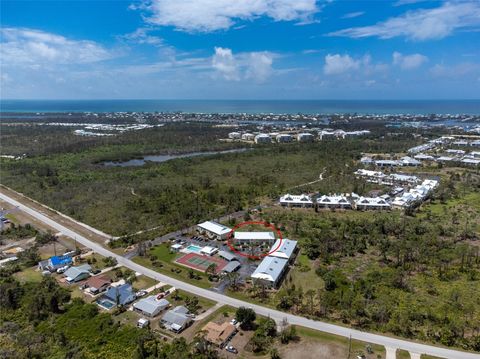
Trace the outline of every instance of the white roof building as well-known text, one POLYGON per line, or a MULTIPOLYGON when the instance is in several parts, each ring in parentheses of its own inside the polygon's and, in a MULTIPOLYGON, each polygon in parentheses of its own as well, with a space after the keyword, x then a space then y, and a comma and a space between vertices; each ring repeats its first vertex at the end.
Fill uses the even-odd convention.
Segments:
POLYGON ((447 162, 456 161, 457 159, 453 157, 445 156, 441 156, 437 158, 437 161, 440 162, 447 162))
POLYGON ((293 141, 293 136, 289 134, 278 134, 276 137, 276 141, 279 143, 284 143, 293 141))
POLYGON ((347 198, 346 196, 342 195, 323 195, 317 199, 317 204, 322 207, 333 208, 351 208, 352 206, 350 202, 347 198))
POLYGON ((452 154, 463 155, 465 154, 465 151, 464 150, 452 149, 448 149, 447 148, 446 153, 452 154))
POLYGON ((257 134, 254 139, 255 143, 271 143, 271 137, 267 134, 257 134))
POLYGON ((204 246, 200 251, 201 254, 203 254, 211 256, 219 251, 218 248, 213 247, 209 246, 204 246))
POLYGON ((255 136, 254 134, 248 133, 244 133, 243 135, 242 133, 241 139, 243 140, 250 141, 254 140, 255 136))
POLYGON ((392 167, 401 165, 401 162, 400 162, 396 160, 376 160, 375 163, 376 166, 383 167, 392 167))
POLYGON ((164 299, 157 299, 155 295, 154 295, 144 298, 133 304, 133 308, 138 311, 139 311, 148 316, 153 317, 157 315, 162 311, 167 308, 170 304, 168 300, 164 299))
POLYGON ((301 133, 297 134, 297 141, 302 142, 313 142, 314 138, 314 135, 310 133, 301 133))
POLYGON ((276 239, 273 232, 243 232, 235 231, 234 236, 235 240, 241 242, 272 242, 276 239))
POLYGON ((408 156, 407 156, 400 158, 400 162, 402 166, 417 166, 421 165, 421 162, 419 160, 412 158, 408 156))
POLYGON ((228 138, 233 139, 240 139, 241 137, 241 133, 239 132, 231 132, 228 134, 228 138))
POLYGON ((271 247, 269 256, 274 257, 281 258, 289 260, 292 256, 296 249, 297 245, 297 241, 288 239, 285 239, 281 240, 281 245, 280 243, 280 239, 277 239, 277 241, 271 247))
POLYGON ((433 156, 424 154, 422 153, 415 155, 414 158, 421 161, 424 160, 429 161, 433 161, 435 158, 433 156))
POLYGON ((271 256, 266 256, 252 274, 251 277, 255 279, 261 280, 275 287, 278 285, 282 275, 288 264, 288 260, 271 256))
POLYGON ((197 229, 201 232, 205 232, 211 237, 215 237, 219 239, 226 239, 226 238, 231 231, 231 228, 225 226, 215 222, 211 221, 206 221, 197 225, 197 229))
POLYGON ((391 206, 386 200, 380 197, 364 197, 362 196, 355 201, 355 207, 358 209, 389 209, 391 206))
POLYGON ((299 195, 293 195, 287 194, 281 197, 280 196, 280 201, 279 201, 282 206, 303 207, 311 207, 313 204, 311 197, 305 194, 299 195))

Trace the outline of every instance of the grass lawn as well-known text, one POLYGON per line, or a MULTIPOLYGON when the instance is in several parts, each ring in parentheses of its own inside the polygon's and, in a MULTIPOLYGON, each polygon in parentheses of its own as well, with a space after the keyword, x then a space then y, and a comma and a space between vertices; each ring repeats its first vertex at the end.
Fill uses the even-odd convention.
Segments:
POLYGON ((284 286, 290 283, 294 283, 296 287, 302 287, 303 290, 306 291, 310 289, 317 290, 323 286, 323 281, 315 272, 313 267, 313 263, 305 254, 300 254, 296 260, 296 265, 291 269, 287 275, 286 279, 283 283, 283 287, 284 286))
POLYGON ((136 281, 134 282, 133 283, 133 287, 138 290, 142 289, 146 289, 151 287, 158 283, 156 280, 151 278, 144 275, 139 275, 141 276, 138 276, 136 281))
POLYGON ((175 259, 177 254, 175 252, 171 252, 170 249, 170 244, 166 243, 162 243, 164 244, 157 245, 151 248, 149 252, 149 255, 153 255, 157 257, 157 259, 163 262, 171 262, 175 259))
POLYGON ((13 274, 14 277, 18 280, 23 283, 28 282, 39 282, 43 279, 42 278, 41 272, 37 270, 37 267, 32 267, 24 269, 21 271, 13 274))
MULTIPOLYGON (((339 336, 306 328, 302 327, 297 327, 297 334, 302 338, 307 338, 312 339, 321 343, 330 344, 334 344, 341 345, 347 348, 350 346, 349 339, 339 336)), ((366 354, 366 347, 369 343, 364 342, 356 340, 351 340, 351 347, 350 351, 355 354, 361 352, 366 354)), ((372 344, 370 345, 375 355, 379 354, 383 357, 385 357, 385 350, 383 346, 372 344)))

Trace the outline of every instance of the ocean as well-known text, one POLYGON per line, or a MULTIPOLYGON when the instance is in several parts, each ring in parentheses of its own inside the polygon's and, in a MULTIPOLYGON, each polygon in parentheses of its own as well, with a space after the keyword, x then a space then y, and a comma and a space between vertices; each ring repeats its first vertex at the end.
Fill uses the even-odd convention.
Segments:
POLYGON ((0 100, 0 112, 27 112, 31 113, 42 112, 174 112, 201 113, 253 113, 294 114, 298 113, 311 114, 343 114, 347 113, 370 114, 463 114, 480 115, 480 100, 0 100))

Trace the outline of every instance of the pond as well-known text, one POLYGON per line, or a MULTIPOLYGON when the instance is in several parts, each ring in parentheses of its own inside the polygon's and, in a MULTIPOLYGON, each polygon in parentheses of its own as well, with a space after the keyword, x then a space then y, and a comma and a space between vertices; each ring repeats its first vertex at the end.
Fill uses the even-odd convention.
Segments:
POLYGON ((234 153, 243 152, 249 150, 246 148, 239 149, 219 151, 194 152, 175 155, 148 155, 138 159, 133 159, 125 161, 107 161, 100 163, 104 166, 111 167, 119 167, 142 166, 149 162, 153 162, 160 163, 179 158, 186 158, 202 156, 221 154, 230 153, 234 153))

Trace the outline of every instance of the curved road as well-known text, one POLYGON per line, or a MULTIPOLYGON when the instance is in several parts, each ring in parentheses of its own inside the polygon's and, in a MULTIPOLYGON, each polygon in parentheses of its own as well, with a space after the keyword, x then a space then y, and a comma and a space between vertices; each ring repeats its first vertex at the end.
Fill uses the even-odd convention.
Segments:
POLYGON ((26 213, 68 236, 77 240, 77 241, 104 256, 112 256, 122 265, 142 274, 162 282, 167 283, 178 288, 218 302, 219 303, 236 307, 244 306, 253 308, 259 315, 268 316, 278 322, 286 319, 289 324, 297 325, 345 337, 349 337, 366 342, 373 343, 390 348, 401 349, 418 354, 426 354, 439 357, 455 359, 480 359, 480 354, 469 353, 394 338, 370 333, 348 328, 342 326, 321 322, 282 312, 233 298, 177 280, 140 265, 128 259, 114 253, 97 243, 92 241, 60 224, 39 212, 17 201, 0 192, 0 198, 5 201, 17 206, 26 213))

